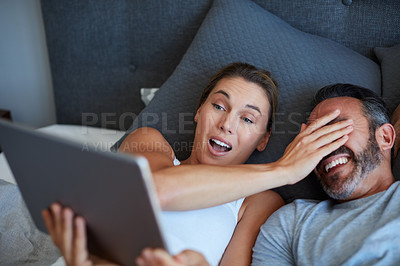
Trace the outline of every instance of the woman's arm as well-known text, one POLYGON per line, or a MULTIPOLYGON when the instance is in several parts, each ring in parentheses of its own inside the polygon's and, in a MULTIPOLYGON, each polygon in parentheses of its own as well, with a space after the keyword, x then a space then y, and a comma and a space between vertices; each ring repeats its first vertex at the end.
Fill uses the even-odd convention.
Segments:
POLYGON ((174 166, 173 162, 175 158, 175 154, 172 148, 166 140, 158 130, 152 128, 145 127, 137 129, 128 135, 121 145, 118 151, 125 153, 130 153, 143 156, 149 161, 150 168, 153 173, 162 169, 168 168, 174 166))
POLYGON ((234 233, 225 251, 220 264, 223 265, 250 265, 252 256, 252 250, 261 227, 271 214, 284 205, 283 199, 276 193, 272 191, 265 191, 246 198, 241 209, 242 215, 237 225, 234 233))
POLYGON ((330 125, 326 125, 340 114, 333 112, 316 120, 308 126, 303 124, 301 131, 286 149, 284 155, 276 162, 268 164, 250 165, 231 165, 227 166, 205 165, 182 165, 178 167, 173 167, 174 152, 162 135, 154 129, 143 128, 131 134, 122 145, 120 150, 140 154, 144 156, 149 160, 155 185, 162 209, 167 210, 189 210, 214 206, 232 201, 274 188, 298 182, 309 174, 322 158, 343 145, 347 140, 347 136, 352 130, 352 121, 341 121, 330 125), (147 134, 143 133, 147 130, 147 134))

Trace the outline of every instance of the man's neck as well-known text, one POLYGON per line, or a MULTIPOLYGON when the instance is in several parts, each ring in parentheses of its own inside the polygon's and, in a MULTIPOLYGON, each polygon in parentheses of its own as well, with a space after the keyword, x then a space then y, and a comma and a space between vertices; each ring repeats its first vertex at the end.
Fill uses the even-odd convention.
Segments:
POLYGON ((385 191, 395 182, 390 166, 381 165, 375 169, 370 173, 369 173, 368 177, 361 181, 358 185, 356 189, 348 199, 339 201, 340 202, 346 202, 351 200, 355 200, 371 196, 380 192, 385 191))

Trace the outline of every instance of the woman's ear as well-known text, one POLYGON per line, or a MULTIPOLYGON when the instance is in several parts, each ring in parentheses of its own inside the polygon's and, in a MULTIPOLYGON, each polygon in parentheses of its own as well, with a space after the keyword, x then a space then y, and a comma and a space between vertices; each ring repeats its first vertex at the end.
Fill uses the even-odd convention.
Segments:
POLYGON ((197 109, 196 114, 194 118, 194 120, 197 124, 198 121, 198 118, 200 114, 200 111, 202 106, 201 106, 197 109))
POLYGON ((385 123, 377 129, 376 134, 376 138, 381 150, 385 151, 386 150, 391 150, 394 144, 396 137, 396 133, 393 126, 389 123, 385 123))
POLYGON ((262 138, 257 145, 256 149, 260 152, 264 150, 266 147, 268 142, 271 135, 271 131, 270 131, 266 133, 262 138))

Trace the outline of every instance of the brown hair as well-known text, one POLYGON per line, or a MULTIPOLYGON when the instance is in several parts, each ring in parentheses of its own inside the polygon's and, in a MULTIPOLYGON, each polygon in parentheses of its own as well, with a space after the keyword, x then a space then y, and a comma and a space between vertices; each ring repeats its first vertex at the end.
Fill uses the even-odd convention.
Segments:
POLYGON ((278 92, 277 85, 276 81, 272 79, 269 71, 262 69, 256 67, 246 63, 236 62, 228 65, 219 70, 214 76, 212 76, 208 84, 204 90, 200 98, 197 109, 205 102, 210 93, 219 81, 224 78, 243 77, 246 81, 254 83, 258 85, 263 89, 267 96, 270 105, 267 128, 267 132, 271 131, 278 105, 278 92))

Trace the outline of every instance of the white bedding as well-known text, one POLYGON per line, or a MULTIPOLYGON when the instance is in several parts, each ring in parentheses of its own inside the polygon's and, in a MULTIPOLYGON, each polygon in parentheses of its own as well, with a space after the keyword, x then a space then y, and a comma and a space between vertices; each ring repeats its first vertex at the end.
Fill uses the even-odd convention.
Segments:
MULTIPOLYGON (((104 150, 108 149, 118 140, 122 137, 125 132, 116 130, 107 129, 90 127, 86 126, 70 125, 65 125, 56 124, 48 126, 36 130, 64 138, 81 143, 84 145, 93 146, 99 149, 104 150)), ((0 155, 0 178, 7 181, 11 183, 15 183, 14 177, 11 172, 3 152, 0 155)))

